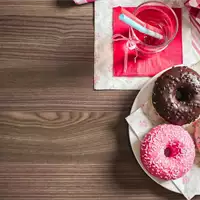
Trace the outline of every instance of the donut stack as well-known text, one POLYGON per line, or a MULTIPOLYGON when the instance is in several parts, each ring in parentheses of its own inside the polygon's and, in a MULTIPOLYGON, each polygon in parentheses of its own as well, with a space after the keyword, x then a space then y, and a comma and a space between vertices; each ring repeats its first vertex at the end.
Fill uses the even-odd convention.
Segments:
POLYGON ((187 67, 174 67, 164 72, 164 73, 156 79, 152 95, 152 103, 155 109, 162 119, 166 120, 166 124, 155 127, 146 134, 141 144, 140 152, 141 154, 141 160, 146 170, 152 175, 161 179, 168 180, 173 180, 181 177, 191 169, 193 165, 195 157, 195 146, 192 138, 190 135, 182 126, 193 122, 199 118, 200 112, 200 75, 195 71, 187 67))

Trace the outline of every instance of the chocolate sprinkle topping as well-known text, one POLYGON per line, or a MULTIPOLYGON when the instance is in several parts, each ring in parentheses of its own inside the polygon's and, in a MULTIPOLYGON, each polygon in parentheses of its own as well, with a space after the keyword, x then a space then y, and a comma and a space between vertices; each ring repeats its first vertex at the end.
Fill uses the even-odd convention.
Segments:
POLYGON ((168 122, 172 124, 181 125, 185 124, 190 123, 199 117, 200 113, 200 75, 193 70, 187 67, 173 67, 167 71, 162 74, 156 81, 153 90, 152 99, 153 105, 158 113, 163 118, 168 122))

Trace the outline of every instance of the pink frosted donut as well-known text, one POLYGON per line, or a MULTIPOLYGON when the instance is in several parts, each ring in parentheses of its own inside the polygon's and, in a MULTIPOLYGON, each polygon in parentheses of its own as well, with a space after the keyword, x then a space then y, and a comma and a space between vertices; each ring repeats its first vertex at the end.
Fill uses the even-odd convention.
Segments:
POLYGON ((193 141, 190 135, 180 126, 168 124, 164 124, 153 128, 150 132, 146 134, 141 144, 140 151, 141 155, 141 160, 146 170, 152 175, 159 178, 166 180, 171 180, 176 179, 181 177, 190 170, 193 164, 195 156, 195 146, 193 141))

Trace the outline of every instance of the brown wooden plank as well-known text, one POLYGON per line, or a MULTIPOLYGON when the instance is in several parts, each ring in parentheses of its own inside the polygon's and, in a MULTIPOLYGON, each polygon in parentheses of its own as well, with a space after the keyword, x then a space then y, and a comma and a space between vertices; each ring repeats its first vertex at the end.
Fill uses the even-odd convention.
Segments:
POLYGON ((83 162, 90 161, 89 157, 93 161, 97 162, 110 160, 112 156, 116 151, 118 147, 116 142, 118 134, 125 141, 127 146, 124 145, 119 148, 129 149, 127 133, 126 129, 127 125, 124 118, 129 113, 113 112, 74 112, 0 112, 0 125, 1 129, 0 140, 0 153, 1 151, 0 161, 5 162, 5 161, 26 162, 36 162, 60 163, 79 160, 83 162), (117 129, 123 131, 115 133, 117 129), (118 126, 123 123, 123 127, 118 126))
POLYGON ((0 198, 3 199, 57 199, 102 199, 137 199, 141 200, 152 199, 183 199, 183 197, 168 191, 155 183, 149 178, 145 174, 139 166, 132 153, 128 142, 127 125, 124 119, 128 112, 73 112, 1 112, 0 117, 0 125, 1 129, 0 142, 0 198))
POLYGON ((31 164, 14 164, 16 165, 2 164, 0 167, 0 199, 39 199, 43 200, 50 199, 76 199, 78 200, 95 199, 105 200, 110 199, 114 200, 121 199, 153 200, 178 199, 184 199, 182 196, 168 191, 150 180, 138 167, 135 163, 131 163, 129 159, 130 162, 118 163, 117 168, 114 160, 113 163, 95 164, 84 164, 80 163, 72 164, 41 164, 35 165, 31 164))
POLYGON ((60 3, 65 1, 56 1, 46 0, 36 1, 22 0, 16 1, 11 0, 7 1, 0 1, 0 45, 1 49, 0 56, 0 108, 3 110, 28 110, 32 109, 43 110, 99 110, 128 110, 137 92, 125 91, 115 91, 97 92, 93 91, 93 48, 94 44, 93 31, 93 15, 92 4, 83 6, 67 7, 68 3, 60 3))

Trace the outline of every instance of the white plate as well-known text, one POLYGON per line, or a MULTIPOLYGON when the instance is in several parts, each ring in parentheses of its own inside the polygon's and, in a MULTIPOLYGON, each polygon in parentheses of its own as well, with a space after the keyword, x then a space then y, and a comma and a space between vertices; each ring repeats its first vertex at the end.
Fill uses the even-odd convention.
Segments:
MULTIPOLYGON (((129 137, 132 150, 137 160, 141 167, 151 179, 165 188, 174 192, 179 193, 181 193, 180 192, 173 183, 172 181, 166 181, 158 179, 157 178, 152 176, 144 169, 140 159, 140 142, 133 131, 129 125, 129 137)), ((131 113, 134 112, 142 106, 142 104, 146 103, 149 99, 151 97, 154 84, 158 76, 160 76, 165 71, 169 69, 167 69, 159 73, 150 79, 144 86, 140 91, 134 101, 131 111, 131 113)))

